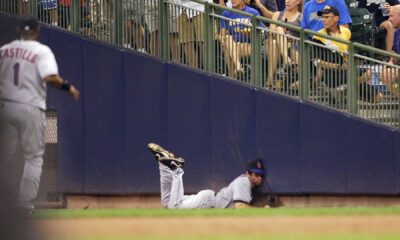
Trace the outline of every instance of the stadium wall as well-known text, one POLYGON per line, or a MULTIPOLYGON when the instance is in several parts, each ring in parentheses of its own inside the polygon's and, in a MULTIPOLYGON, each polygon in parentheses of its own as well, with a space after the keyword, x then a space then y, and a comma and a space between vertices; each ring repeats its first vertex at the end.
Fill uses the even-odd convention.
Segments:
MULTIPOLYGON (((400 131, 376 124, 305 101, 301 101, 218 76, 160 60, 149 56, 84 38, 79 35, 43 25, 40 41, 50 46, 57 58, 61 74, 83 92, 81 102, 75 103, 64 92, 48 89, 48 107, 57 110, 58 124, 59 179, 61 190, 66 193, 81 194, 148 194, 159 192, 158 166, 145 146, 149 142, 156 142, 186 159, 185 176, 185 190, 192 193, 205 188, 217 190, 227 184, 245 169, 246 162, 257 157, 264 159, 268 172, 265 191, 280 194, 345 194, 396 195, 400 193, 400 131)), ((0 33, 2 44, 16 36, 11 27, 16 24, 17 19, 8 15, 0 15, 0 33)))

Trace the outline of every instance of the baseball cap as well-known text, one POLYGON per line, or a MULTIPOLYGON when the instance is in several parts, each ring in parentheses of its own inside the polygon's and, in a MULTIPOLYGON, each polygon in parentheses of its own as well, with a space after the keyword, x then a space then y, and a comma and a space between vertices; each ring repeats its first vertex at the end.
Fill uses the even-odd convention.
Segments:
POLYGON ((38 28, 38 22, 35 16, 27 15, 23 17, 20 22, 19 28, 21 31, 25 31, 34 30, 38 28))
POLYGON ((321 10, 317 12, 318 17, 319 16, 322 16, 324 14, 332 13, 336 16, 340 16, 340 14, 338 10, 335 7, 328 5, 326 6, 321 10))
POLYGON ((262 160, 260 159, 255 159, 257 160, 250 161, 247 166, 247 171, 250 172, 265 175, 265 168, 262 160))

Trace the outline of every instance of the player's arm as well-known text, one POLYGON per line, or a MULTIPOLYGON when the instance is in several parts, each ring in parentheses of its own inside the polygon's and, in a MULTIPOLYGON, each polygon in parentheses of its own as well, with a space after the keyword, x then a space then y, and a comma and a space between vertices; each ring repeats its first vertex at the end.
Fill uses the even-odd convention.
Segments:
POLYGON ((58 75, 50 75, 44 78, 44 79, 47 83, 56 88, 59 89, 67 91, 74 99, 74 100, 78 101, 80 97, 80 91, 77 89, 72 85, 68 83, 62 78, 58 75))
POLYGON ((234 203, 234 208, 238 209, 245 208, 252 208, 252 206, 247 203, 241 201, 237 201, 235 202, 234 203))

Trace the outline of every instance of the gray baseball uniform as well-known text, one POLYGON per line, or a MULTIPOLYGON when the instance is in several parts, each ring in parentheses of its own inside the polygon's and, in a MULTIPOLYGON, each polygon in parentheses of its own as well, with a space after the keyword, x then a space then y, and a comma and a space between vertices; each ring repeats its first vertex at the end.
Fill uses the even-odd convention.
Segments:
POLYGON ((177 168, 174 170, 159 162, 160 176, 161 198, 162 205, 167 208, 190 208, 188 209, 197 208, 232 208, 235 201, 240 201, 248 204, 252 199, 252 194, 250 181, 245 174, 241 175, 234 180, 226 187, 216 193, 212 190, 203 190, 193 195, 184 195, 183 179, 182 178, 184 172, 182 168, 177 168))
POLYGON ((46 46, 36 41, 30 40, 16 40, 1 47, 0 52, 0 131, 2 139, 0 141, 0 155, 3 161, 8 162, 14 160, 18 145, 22 147, 22 156, 25 163, 22 179, 20 185, 18 199, 21 206, 27 208, 33 208, 31 201, 36 197, 39 185, 43 161, 44 147, 46 96, 46 84, 43 79, 51 75, 58 74, 58 68, 52 51, 46 46))

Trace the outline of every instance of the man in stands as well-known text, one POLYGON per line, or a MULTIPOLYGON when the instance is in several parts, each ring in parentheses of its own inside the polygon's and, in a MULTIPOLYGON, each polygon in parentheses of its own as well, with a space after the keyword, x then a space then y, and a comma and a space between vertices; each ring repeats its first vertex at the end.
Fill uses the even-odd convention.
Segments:
POLYGON ((311 0, 304 4, 303 17, 301 23, 301 27, 307 29, 314 31, 319 31, 324 27, 321 16, 318 16, 317 12, 323 10, 327 6, 334 6, 340 13, 339 25, 343 26, 348 28, 352 21, 347 7, 344 0, 311 0))

